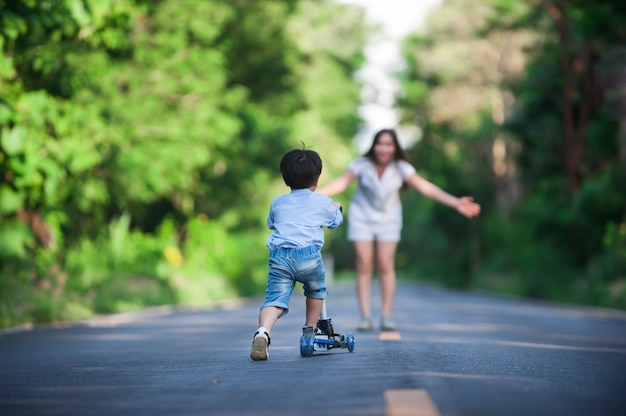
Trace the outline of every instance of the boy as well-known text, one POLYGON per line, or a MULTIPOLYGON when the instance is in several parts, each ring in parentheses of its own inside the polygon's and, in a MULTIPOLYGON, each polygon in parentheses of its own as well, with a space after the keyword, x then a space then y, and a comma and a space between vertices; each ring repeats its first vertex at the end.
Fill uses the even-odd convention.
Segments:
POLYGON ((276 197, 272 202, 267 220, 268 227, 273 231, 266 241, 270 253, 268 261, 269 267, 265 301, 259 311, 259 329, 254 333, 250 356, 253 361, 265 360, 269 357, 270 331, 278 319, 288 313, 290 299, 297 281, 303 284, 306 301, 306 321, 303 331, 316 327, 327 292, 321 252, 324 242, 324 226, 330 229, 337 228, 343 221, 341 206, 328 197, 315 193, 322 170, 322 162, 320 156, 312 150, 296 149, 285 154, 280 163, 280 168, 285 184, 292 189, 290 193, 276 197))

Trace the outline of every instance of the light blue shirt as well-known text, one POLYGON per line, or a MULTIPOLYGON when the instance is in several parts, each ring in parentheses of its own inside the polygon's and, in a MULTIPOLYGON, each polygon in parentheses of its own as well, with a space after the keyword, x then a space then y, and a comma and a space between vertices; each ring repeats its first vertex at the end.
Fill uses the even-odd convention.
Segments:
POLYGON ((333 205, 332 201, 329 197, 315 193, 308 189, 294 189, 288 194, 278 196, 272 201, 267 220, 267 226, 274 232, 267 238, 267 246, 269 250, 280 248, 297 248, 315 245, 320 250, 324 244, 324 226, 330 229, 336 228, 343 223, 343 217, 341 211, 333 205))

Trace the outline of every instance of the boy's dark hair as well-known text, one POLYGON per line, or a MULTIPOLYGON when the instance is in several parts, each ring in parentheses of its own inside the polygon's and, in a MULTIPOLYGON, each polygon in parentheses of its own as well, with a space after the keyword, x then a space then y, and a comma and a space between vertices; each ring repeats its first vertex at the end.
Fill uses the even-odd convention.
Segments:
POLYGON ((280 164, 280 168, 285 184, 292 189, 303 189, 311 187, 315 184, 322 172, 322 161, 317 152, 311 150, 301 149, 295 149, 286 153, 281 160, 280 164))

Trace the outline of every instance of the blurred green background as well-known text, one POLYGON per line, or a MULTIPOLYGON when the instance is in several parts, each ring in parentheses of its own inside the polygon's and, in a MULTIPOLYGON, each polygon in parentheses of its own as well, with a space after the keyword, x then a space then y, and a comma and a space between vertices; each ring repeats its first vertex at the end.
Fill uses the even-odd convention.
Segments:
MULTIPOLYGON (((353 139, 363 124, 356 111, 363 103, 357 72, 365 63, 364 46, 381 29, 367 22, 362 7, 325 0, 279 1, 261 0, 0 0, 0 327, 88 318, 94 314, 128 311, 152 305, 209 307, 226 298, 263 295, 266 275, 266 216, 271 198, 288 191, 277 169, 283 152, 303 144, 321 154, 325 165, 321 183, 341 173, 358 153, 353 139)), ((425 280, 460 289, 479 289, 544 299, 626 309, 626 3, 622 1, 445 0, 431 12, 424 27, 409 34, 401 44, 406 66, 394 75, 401 86, 396 101, 402 127, 420 126, 422 138, 408 149, 410 159, 421 174, 452 194, 473 195, 483 208, 481 217, 470 221, 414 192, 403 193, 405 226, 396 265, 401 279, 425 280)), ((335 278, 353 279, 353 253, 343 228, 327 233, 326 256, 334 256, 335 278)), ((337 198, 348 206, 351 190, 337 198)))

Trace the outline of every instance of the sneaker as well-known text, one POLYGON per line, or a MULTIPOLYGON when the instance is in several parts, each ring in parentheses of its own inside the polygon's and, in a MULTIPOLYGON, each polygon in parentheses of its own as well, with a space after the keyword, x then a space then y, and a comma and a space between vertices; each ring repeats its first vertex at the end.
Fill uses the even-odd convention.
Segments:
POLYGON ((267 360, 269 356, 268 346, 270 345, 270 339, 269 335, 267 331, 264 327, 260 327, 254 334, 253 340, 251 348, 250 357, 253 361, 267 360))
POLYGON ((383 316, 381 319, 381 330, 384 331, 395 331, 396 329, 396 325, 395 323, 390 316, 383 316))
POLYGON ((309 326, 305 326, 302 328, 302 332, 303 336, 310 337, 311 337, 315 336, 316 332, 316 329, 313 327, 309 326))
POLYGON ((358 331, 370 331, 373 329, 373 325, 371 317, 363 317, 360 323, 357 328, 358 331))

